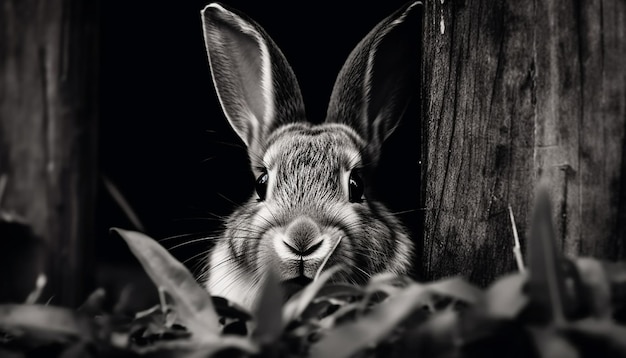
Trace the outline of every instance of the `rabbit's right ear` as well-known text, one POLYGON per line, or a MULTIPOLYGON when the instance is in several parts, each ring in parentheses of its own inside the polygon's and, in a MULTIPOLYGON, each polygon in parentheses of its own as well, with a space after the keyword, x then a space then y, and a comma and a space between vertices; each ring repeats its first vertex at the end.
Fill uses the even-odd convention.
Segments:
POLYGON ((260 26, 243 15, 234 12, 217 3, 211 3, 201 11, 204 37, 214 84, 224 113, 234 129, 246 144, 251 152, 258 152, 268 134, 282 124, 304 120, 304 107, 299 87, 292 70, 279 49, 260 26))
POLYGON ((373 161, 377 160, 383 142, 395 129, 411 98, 416 98, 418 93, 420 62, 422 3, 413 1, 379 23, 353 50, 342 68, 335 83, 329 104, 326 121, 346 124, 356 130, 367 143, 373 161))

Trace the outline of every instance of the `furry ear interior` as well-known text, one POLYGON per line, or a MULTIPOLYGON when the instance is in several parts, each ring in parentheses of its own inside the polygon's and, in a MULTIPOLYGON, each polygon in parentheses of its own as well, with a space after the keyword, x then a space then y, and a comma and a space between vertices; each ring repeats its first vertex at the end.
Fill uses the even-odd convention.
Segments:
POLYGON ((293 72, 279 49, 260 26, 243 15, 234 12, 217 3, 210 3, 202 11, 203 32, 213 80, 219 100, 225 115, 237 133, 251 150, 263 143, 263 139, 274 129, 283 124, 304 119, 304 107, 299 88, 293 72))
POLYGON ((382 144, 397 126, 411 98, 417 97, 418 91, 420 63, 422 4, 417 1, 406 5, 379 23, 352 51, 340 72, 334 86, 326 118, 327 122, 343 123, 352 127, 368 142, 372 152, 372 159, 377 160, 382 144))

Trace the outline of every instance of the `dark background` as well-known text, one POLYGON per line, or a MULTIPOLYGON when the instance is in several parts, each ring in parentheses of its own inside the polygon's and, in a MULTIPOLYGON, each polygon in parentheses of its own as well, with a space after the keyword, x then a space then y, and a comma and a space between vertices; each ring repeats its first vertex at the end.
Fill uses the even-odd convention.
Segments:
MULTIPOLYGON (((208 241, 190 242, 206 233, 218 233, 220 220, 251 195, 254 179, 249 171, 245 149, 223 116, 212 86, 201 30, 200 11, 208 2, 204 1, 106 1, 101 3, 100 118, 99 158, 101 171, 122 193, 145 226, 147 233, 157 239, 172 238, 161 242, 168 247, 188 242, 182 247, 171 250, 180 260, 186 260, 208 248, 208 241)), ((292 66, 300 84, 309 120, 320 121, 324 118, 328 101, 336 76, 352 48, 381 20, 403 5, 405 1, 389 1, 366 5, 356 1, 347 3, 297 2, 288 3, 231 1, 224 4, 246 13, 263 27, 279 46, 292 66)), ((388 142, 381 170, 379 192, 393 211, 404 212, 399 216, 415 231, 419 225, 419 135, 418 106, 415 102, 409 109, 401 127, 388 142)), ((108 227, 134 228, 105 189, 101 181, 98 185, 96 250, 99 262, 116 266, 133 260, 122 240, 108 234, 108 227)), ((198 264, 190 260, 189 265, 193 268, 198 264)))

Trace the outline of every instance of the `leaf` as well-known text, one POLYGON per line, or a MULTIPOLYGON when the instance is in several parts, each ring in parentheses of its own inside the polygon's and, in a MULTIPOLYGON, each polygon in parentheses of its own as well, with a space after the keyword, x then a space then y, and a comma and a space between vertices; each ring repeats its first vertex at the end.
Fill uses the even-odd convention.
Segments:
POLYGON ((112 229, 124 239, 133 253, 139 261, 148 275, 157 286, 165 290, 174 302, 174 308, 180 321, 192 335, 192 339, 202 342, 207 341, 219 333, 219 319, 214 309, 209 293, 200 287, 189 271, 160 245, 156 241, 141 233, 119 229, 112 229))
POLYGON ((338 312, 334 309, 340 309, 348 304, 357 300, 363 297, 363 292, 362 287, 339 283, 325 285, 319 290, 316 296, 298 318, 301 321, 314 320, 315 324, 320 324, 320 320, 322 317, 327 318, 329 314, 329 309, 333 308, 333 312, 338 312))
POLYGON ((401 278, 397 275, 389 273, 382 273, 376 275, 372 277, 365 288, 365 290, 369 295, 382 292, 389 296, 393 295, 401 289, 405 285, 401 278))
POLYGON ((335 284, 331 284, 325 285, 318 291, 317 296, 313 301, 318 301, 327 300, 333 298, 341 298, 358 297, 363 295, 363 289, 359 286, 342 283, 337 283, 335 284))
POLYGON ((311 346, 310 357, 349 357, 360 351, 375 345, 384 338, 400 323, 414 311, 423 305, 424 297, 430 293, 426 285, 412 284, 393 297, 373 308, 371 312, 357 321, 348 323, 329 330, 318 342, 311 346))
POLYGON ((606 354, 596 354, 599 356, 626 356, 626 328, 618 325, 608 319, 586 319, 574 323, 565 328, 566 335, 570 337, 573 344, 577 346, 584 346, 586 342, 591 347, 586 347, 588 351, 599 353, 604 350, 606 354))
POLYGON ((577 358, 579 355, 573 346, 563 337, 552 328, 529 328, 536 347, 540 357, 545 358, 577 358))
POLYGON ((183 340, 159 341, 149 346, 143 347, 135 347, 133 350, 142 355, 148 355, 153 354, 159 356, 179 357, 192 358, 190 357, 199 358, 212 357, 214 353, 222 351, 226 349, 232 349, 247 353, 251 355, 258 353, 259 347, 247 338, 236 336, 223 336, 221 337, 212 337, 201 343, 196 341, 183 340))
POLYGON ((562 263, 562 258, 556 246, 556 237, 553 225, 550 199, 546 188, 542 187, 538 190, 532 219, 532 223, 528 243, 529 272, 528 293, 530 300, 540 311, 540 318, 553 320, 560 325, 564 320, 564 316, 566 303, 565 280, 562 263))
POLYGON ((610 284, 612 297, 611 298, 612 303, 617 319, 621 319, 621 323, 625 321, 626 311, 626 262, 604 262, 605 273, 610 284))
POLYGON ((82 312, 89 316, 94 316, 102 312, 106 296, 106 291, 102 288, 98 288, 90 294, 86 300, 78 309, 79 312, 82 312))
POLYGON ((25 301, 25 304, 35 304, 40 297, 47 283, 47 277, 45 274, 41 273, 37 277, 35 285, 35 289, 30 293, 25 301))
POLYGON ((318 326, 324 329, 329 329, 336 325, 338 321, 340 321, 343 319, 347 319, 348 315, 355 315, 356 313, 361 311, 362 307, 361 303, 357 301, 345 304, 337 309, 336 311, 317 322, 318 326))
POLYGON ((255 310, 256 326, 254 336, 260 344, 270 344, 276 341, 281 335, 283 328, 281 318, 282 301, 284 296, 280 283, 279 276, 272 266, 265 276, 265 281, 255 310))
POLYGON ((603 266, 600 261, 590 258, 578 258, 575 262, 582 282, 585 287, 584 292, 590 300, 589 304, 593 315, 598 318, 609 318, 611 315, 611 288, 610 283, 603 266))
POLYGON ((227 318, 231 318, 244 321, 248 321, 252 319, 251 314, 244 308, 233 302, 229 301, 225 298, 216 296, 211 296, 213 304, 218 316, 227 318))
POLYGON ((605 262, 605 269, 609 280, 612 284, 619 285, 626 285, 626 262, 605 262))
POLYGON ((527 278, 526 274, 512 274, 500 278, 489 287, 485 294, 485 299, 483 308, 485 314, 491 318, 500 319, 514 319, 528 302, 528 298, 522 291, 527 278))
POLYGON ((79 342, 72 345, 65 349, 62 354, 59 355, 59 358, 83 358, 94 357, 94 355, 90 354, 90 350, 88 345, 83 342, 79 342))
POLYGON ((29 335, 34 335, 37 339, 47 341, 65 341, 68 339, 78 339, 89 340, 93 337, 90 322, 87 318, 70 310, 58 307, 41 305, 28 305, 4 304, 0 306, 0 329, 12 334, 19 335, 23 333, 29 335))
MULTIPOLYGON (((423 323, 418 325, 414 325, 403 335, 401 343, 404 347, 404 356, 423 357, 460 357, 459 350, 459 345, 466 342, 464 337, 460 337, 460 329, 463 325, 457 312, 449 309, 437 312, 431 316, 423 323)), ((470 354, 467 356, 474 356, 470 354)))
POLYGON ((424 286, 427 290, 455 299, 460 300, 472 304, 479 302, 483 297, 483 292, 460 277, 454 277, 430 283, 424 286))
POLYGON ((337 272, 341 269, 340 266, 334 266, 320 274, 318 278, 305 287, 302 291, 295 295, 284 305, 282 315, 283 327, 295 320, 302 314, 317 293, 328 280, 337 272))

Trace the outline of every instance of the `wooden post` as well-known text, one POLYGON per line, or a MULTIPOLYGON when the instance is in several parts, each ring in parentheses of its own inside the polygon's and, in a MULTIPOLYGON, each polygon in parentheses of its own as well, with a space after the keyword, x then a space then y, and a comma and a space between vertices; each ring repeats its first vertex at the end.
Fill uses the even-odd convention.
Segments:
POLYGON ((498 0, 456 1, 427 1, 425 13, 423 106, 425 146, 424 188, 425 224, 423 268, 427 279, 462 273, 475 283, 486 284, 496 276, 516 269, 512 253, 513 237, 507 207, 511 204, 522 239, 528 227, 534 190, 540 179, 549 183, 561 245, 566 255, 583 255, 613 259, 626 258, 626 143, 624 135, 626 122, 626 4, 622 1, 528 1, 498 0))
MULTIPOLYGON (((0 7, 0 175, 5 174, 8 179, 2 209, 20 215, 32 229, 35 235, 44 240, 45 260, 31 263, 48 275, 48 288, 43 299, 52 298, 51 303, 72 306, 77 304, 84 294, 87 278, 91 278, 93 258, 93 233, 95 181, 96 177, 97 79, 98 40, 97 35, 97 2, 76 0, 5 0, 0 7)), ((17 238, 0 237, 0 240, 17 240, 17 238)), ((25 279, 15 272, 15 279, 25 279)))

